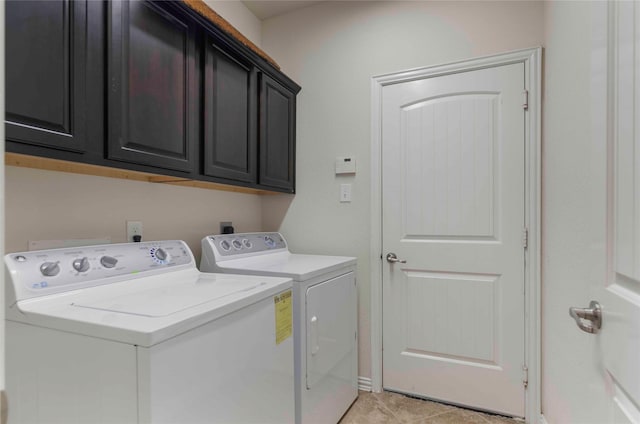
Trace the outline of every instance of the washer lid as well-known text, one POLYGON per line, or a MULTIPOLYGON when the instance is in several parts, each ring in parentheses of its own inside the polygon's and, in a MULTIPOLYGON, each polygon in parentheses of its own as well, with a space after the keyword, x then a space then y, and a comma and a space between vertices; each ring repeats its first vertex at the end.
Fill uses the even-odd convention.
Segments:
POLYGON ((73 306, 111 312, 150 317, 165 317, 190 308, 244 293, 265 288, 268 284, 264 281, 258 281, 254 278, 248 279, 239 279, 234 282, 219 280, 214 276, 208 276, 204 273, 194 284, 172 285, 165 284, 138 291, 134 293, 118 294, 103 299, 82 301, 72 304, 73 306), (214 280, 217 284, 211 284, 214 280))
POLYGON ((7 320, 121 342, 145 347, 149 347, 235 312, 292 288, 291 279, 262 276, 202 273, 189 269, 56 294, 20 301, 10 307, 7 311, 7 320))

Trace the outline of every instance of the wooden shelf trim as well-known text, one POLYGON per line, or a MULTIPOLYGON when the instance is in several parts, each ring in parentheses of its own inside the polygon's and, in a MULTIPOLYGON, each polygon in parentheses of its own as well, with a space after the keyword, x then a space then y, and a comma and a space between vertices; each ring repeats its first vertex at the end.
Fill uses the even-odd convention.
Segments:
POLYGON ((277 194, 270 191, 203 181, 194 180, 183 178, 128 170, 96 165, 88 164, 34 156, 15 153, 5 152, 5 165, 79 174, 131 180, 162 184, 166 184, 206 189, 251 194, 257 194, 261 195, 270 194, 277 194))
POLYGON ((266 61, 278 69, 280 68, 276 61, 265 52, 246 37, 221 16, 210 8, 203 0, 181 0, 184 4, 204 17, 223 31, 247 47, 266 61))

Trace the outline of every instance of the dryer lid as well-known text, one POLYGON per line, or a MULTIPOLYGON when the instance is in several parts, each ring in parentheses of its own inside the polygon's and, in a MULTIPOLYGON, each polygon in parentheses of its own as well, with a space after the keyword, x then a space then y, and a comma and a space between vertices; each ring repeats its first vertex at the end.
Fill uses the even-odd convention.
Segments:
POLYGON ((220 271, 224 272, 247 273, 258 275, 274 276, 291 278, 296 281, 307 281, 315 277, 341 269, 352 267, 356 266, 356 258, 351 257, 320 255, 294 254, 287 252, 276 253, 253 257, 249 257, 221 262, 217 264, 220 271))

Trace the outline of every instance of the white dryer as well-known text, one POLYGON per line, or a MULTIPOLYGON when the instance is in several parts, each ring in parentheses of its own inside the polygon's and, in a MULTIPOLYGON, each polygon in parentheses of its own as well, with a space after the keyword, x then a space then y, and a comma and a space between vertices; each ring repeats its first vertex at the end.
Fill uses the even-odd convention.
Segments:
POLYGON ((202 256, 200 266, 201 272, 213 272, 285 277, 293 279, 294 332, 296 400, 296 422, 303 424, 336 424, 357 397, 357 293, 355 275, 356 258, 350 257, 294 254, 289 251, 285 240, 280 233, 245 233, 244 234, 212 235, 202 239, 202 256))
POLYGON ((221 274, 200 274, 188 246, 183 241, 160 241, 70 248, 9 254, 5 256, 7 275, 6 311, 7 391, 10 400, 9 423, 64 423, 68 424, 103 423, 294 423, 294 409, 291 279, 221 274))

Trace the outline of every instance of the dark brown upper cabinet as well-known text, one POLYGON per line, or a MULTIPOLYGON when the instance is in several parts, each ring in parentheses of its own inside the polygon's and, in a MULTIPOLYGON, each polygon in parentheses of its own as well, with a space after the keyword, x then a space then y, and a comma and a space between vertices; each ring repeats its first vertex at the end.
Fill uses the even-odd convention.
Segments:
POLYGON ((198 88, 196 58, 196 25, 189 18, 169 12, 170 3, 145 1, 113 1, 108 3, 109 10, 108 63, 108 158, 143 165, 191 173, 195 170, 196 150, 198 134, 198 88))
POLYGON ((86 85, 86 62, 87 5, 86 1, 47 0, 43 1, 7 1, 5 5, 6 65, 6 112, 5 119, 6 137, 9 141, 82 153, 85 149, 87 128, 86 85))
POLYGON ((63 0, 24 1, 10 0, 6 2, 6 152, 28 155, 168 176, 170 180, 197 180, 245 187, 250 192, 274 191, 293 193, 295 189, 295 123, 296 95, 301 88, 262 56, 182 1, 115 0, 111 1, 63 0))
POLYGON ((204 120, 203 173, 208 176, 255 184, 257 177, 257 75, 255 67, 249 62, 233 56, 217 47, 208 35, 205 39, 204 56, 204 120))
POLYGON ((265 74, 261 74, 260 99, 260 155, 258 184, 264 187, 286 192, 294 192, 295 186, 295 117, 296 93, 287 88, 265 74))

